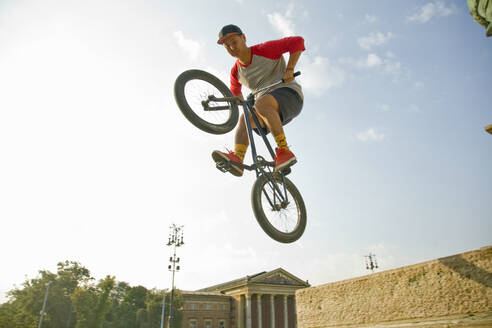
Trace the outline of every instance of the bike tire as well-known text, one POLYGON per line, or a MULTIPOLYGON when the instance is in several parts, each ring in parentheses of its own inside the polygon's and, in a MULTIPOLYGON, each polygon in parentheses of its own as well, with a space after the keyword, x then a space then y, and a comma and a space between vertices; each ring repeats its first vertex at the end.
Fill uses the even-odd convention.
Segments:
POLYGON ((210 73, 200 70, 187 70, 179 75, 176 80, 174 86, 174 98, 179 108, 185 117, 194 125, 198 128, 208 133, 215 134, 224 134, 231 131, 237 124, 239 116, 239 110, 236 103, 229 103, 230 109, 220 111, 221 118, 213 117, 213 114, 218 115, 217 113, 210 112, 206 112, 201 105, 201 100, 205 100, 211 92, 219 97, 233 97, 232 93, 226 85, 219 79, 210 73), (192 91, 193 95, 187 94, 187 84, 192 84, 197 83, 199 91, 192 91))
MULTIPOLYGON (((294 227, 289 231, 282 231, 278 229, 272 219, 267 216, 266 211, 270 210, 273 212, 271 205, 262 201, 262 196, 264 192, 268 192, 266 189, 270 187, 271 180, 265 175, 260 175, 255 182, 252 189, 252 205, 254 214, 260 226, 268 236, 277 241, 283 243, 292 243, 299 239, 303 234, 306 226, 307 220, 306 208, 302 196, 294 184, 288 178, 284 177, 286 188, 290 195, 290 199, 295 205, 295 209, 296 213, 293 215, 296 220, 294 227), (266 205, 270 206, 270 208, 266 208, 266 205)), ((273 180, 279 187, 283 191, 283 185, 280 179, 273 180)), ((281 210, 279 210, 279 216, 280 214, 281 210)))

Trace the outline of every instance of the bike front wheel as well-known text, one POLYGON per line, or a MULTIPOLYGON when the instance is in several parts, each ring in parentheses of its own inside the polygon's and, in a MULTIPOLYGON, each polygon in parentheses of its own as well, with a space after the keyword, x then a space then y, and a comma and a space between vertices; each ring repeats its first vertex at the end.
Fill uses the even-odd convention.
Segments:
POLYGON ((183 114, 193 125, 206 132, 213 134, 224 134, 232 130, 238 122, 239 112, 236 102, 209 102, 208 109, 204 107, 202 102, 208 100, 210 95, 218 98, 233 97, 232 93, 226 85, 219 79, 210 73, 200 70, 188 70, 179 75, 176 80, 174 86, 174 96, 177 104, 183 114))
POLYGON ((259 224, 266 234, 276 241, 284 243, 291 243, 299 239, 304 232, 306 226, 307 218, 306 210, 304 202, 300 193, 293 183, 287 178, 272 178, 265 175, 260 175, 255 182, 252 189, 252 205, 255 216, 259 224))

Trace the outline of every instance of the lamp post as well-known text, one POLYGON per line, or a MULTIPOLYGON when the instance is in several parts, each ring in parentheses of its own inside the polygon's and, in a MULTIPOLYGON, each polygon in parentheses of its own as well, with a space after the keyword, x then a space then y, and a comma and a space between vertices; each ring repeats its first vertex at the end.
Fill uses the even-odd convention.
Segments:
POLYGON ((170 230, 169 237, 167 245, 173 247, 173 256, 169 260, 171 264, 168 265, 168 270, 172 272, 172 281, 170 301, 170 309, 169 324, 169 328, 172 328, 174 325, 173 298, 174 300, 174 282, 175 272, 180 270, 180 266, 178 265, 180 258, 176 256, 176 248, 181 246, 184 244, 183 235, 183 226, 178 226, 174 224, 170 225, 170 230))
POLYGON ((40 328, 42 327, 42 323, 44 315, 46 314, 45 311, 47 301, 49 290, 49 288, 52 283, 52 281, 49 281, 47 285, 43 302, 42 308, 40 312, 40 320, 38 326, 38 328, 40 328))
POLYGON ((160 328, 164 328, 165 314, 165 304, 166 294, 166 290, 164 290, 163 293, 163 302, 161 316, 161 323, 160 328))
POLYGON ((371 271, 374 272, 374 269, 378 268, 378 266, 376 260, 376 255, 371 253, 368 253, 370 254, 365 256, 366 260, 366 269, 371 271))

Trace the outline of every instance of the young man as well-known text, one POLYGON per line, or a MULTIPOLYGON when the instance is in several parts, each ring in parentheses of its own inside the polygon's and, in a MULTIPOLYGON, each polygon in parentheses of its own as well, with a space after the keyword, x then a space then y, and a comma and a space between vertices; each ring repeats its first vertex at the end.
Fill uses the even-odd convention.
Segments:
MULTIPOLYGON (((223 45, 230 55, 237 59, 231 71, 231 91, 234 95, 244 99, 241 90, 242 84, 252 91, 258 90, 282 79, 286 82, 257 95, 254 108, 261 126, 257 128, 254 121, 250 120, 253 129, 262 129, 266 132, 271 131, 277 144, 275 160, 275 171, 279 171, 296 163, 296 158, 288 147, 282 126, 289 122, 300 113, 303 103, 303 96, 301 86, 294 79, 295 67, 304 48, 304 41, 302 37, 288 37, 278 40, 270 41, 250 47, 246 46, 246 38, 239 27, 232 25, 226 25, 220 30, 218 43, 223 45), (285 53, 289 53, 287 65, 282 55, 285 53)), ((244 116, 242 113, 236 132, 234 142, 234 151, 226 153, 215 150, 212 154, 214 161, 232 161, 242 163, 249 143, 244 116)), ((231 173, 236 176, 242 176, 243 172, 242 168, 232 165, 231 173)))

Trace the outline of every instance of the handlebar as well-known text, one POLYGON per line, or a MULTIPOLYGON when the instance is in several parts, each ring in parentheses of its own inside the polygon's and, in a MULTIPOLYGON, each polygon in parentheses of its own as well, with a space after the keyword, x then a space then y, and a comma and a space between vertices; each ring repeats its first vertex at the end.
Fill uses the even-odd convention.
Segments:
MULTIPOLYGON (((278 85, 283 83, 287 83, 283 80, 285 79, 282 79, 274 83, 263 88, 259 89, 252 93, 252 95, 254 95, 258 94, 258 93, 270 88, 278 85)), ((295 77, 300 75, 301 73, 302 72, 298 71, 293 74, 294 78, 295 77)))
MULTIPOLYGON (((299 71, 296 72, 292 75, 295 77, 301 75, 301 72, 299 71)), ((285 82, 282 78, 282 83, 286 83, 285 82)))
MULTIPOLYGON (((238 97, 233 97, 217 98, 213 95, 209 95, 207 100, 202 101, 202 105, 206 111, 211 111, 224 110, 229 109, 229 106, 219 106, 209 107, 208 103, 211 101, 218 102, 222 101, 225 102, 234 102, 239 105, 243 105, 247 100, 242 100, 238 97)), ((255 95, 265 90, 286 82, 282 79, 272 84, 257 90, 249 95, 247 99, 253 99, 255 95)), ((301 75, 301 71, 298 71, 293 74, 294 77, 301 75)))

